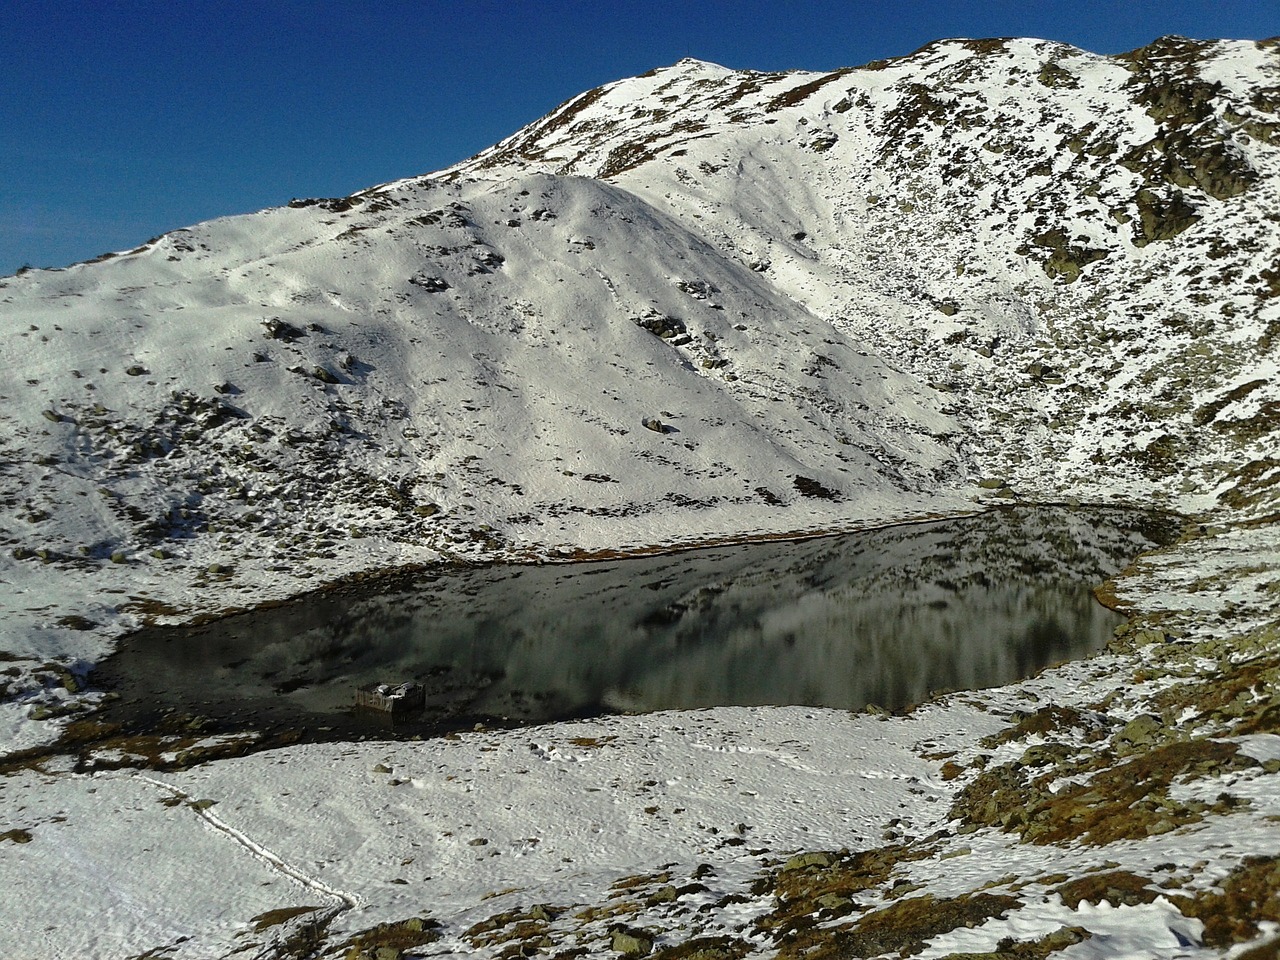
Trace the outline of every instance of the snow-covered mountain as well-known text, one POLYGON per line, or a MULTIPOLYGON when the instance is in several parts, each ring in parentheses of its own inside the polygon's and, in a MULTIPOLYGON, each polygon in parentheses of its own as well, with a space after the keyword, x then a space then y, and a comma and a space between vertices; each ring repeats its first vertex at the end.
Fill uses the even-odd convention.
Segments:
POLYGON ((454 176, 493 176, 531 169, 610 180, 692 225, 718 249, 764 273, 777 289, 941 393, 973 455, 985 468, 1042 490, 1071 489, 1088 496, 1211 493, 1253 494, 1276 420, 1273 344, 1280 292, 1276 186, 1280 81, 1277 43, 1202 42, 1170 37, 1118 58, 1100 57, 1056 43, 1028 40, 947 41, 905 58, 822 75, 739 73, 692 61, 587 93, 456 170, 454 176))
POLYGON ((1036 40, 942 41, 905 58, 827 74, 739 72, 692 60, 582 94, 489 150, 444 172, 183 229, 97 261, 0 280, 0 505, 0 608, 11 651, 93 655, 80 627, 113 633, 147 617, 190 616, 292 594, 345 574, 449 558, 526 558, 842 528, 963 509, 1006 484, 1026 497, 1153 502, 1193 509, 1274 506, 1275 348, 1280 288, 1280 46, 1167 38, 1114 59, 1036 40))
MULTIPOLYGON (((1280 724, 1270 692, 1280 680, 1277 332, 1280 318, 1280 44, 1166 39, 1117 58, 1034 40, 942 41, 905 58, 827 74, 737 72, 690 60, 586 93, 475 158, 439 173, 180 230, 99 261, 0 280, 0 883, 18 892, 0 918, 7 956, 479 955, 828 956, 1272 956, 1280 917, 1280 724), (956 693, 894 718, 810 708, 720 708, 392 743, 313 743, 268 750, 252 730, 210 737, 201 718, 172 714, 166 727, 135 737, 98 715, 68 723, 103 693, 83 688, 83 670, 141 621, 197 620, 386 568, 463 560, 567 558, 864 527, 1015 499, 1120 501, 1196 513, 1202 524, 1126 569, 1102 591, 1128 617, 1106 652, 999 689, 956 693)), ((959 577, 1017 582, 999 521, 962 558, 926 529, 888 532, 859 547, 877 565, 919 558, 909 590, 870 579, 876 623, 950 593, 959 577)), ((1032 566, 1095 570, 1046 547, 1065 539, 1088 557, 1107 536, 1081 513, 1028 534, 1047 549, 1032 566)), ((668 610, 721 594, 674 577, 668 610)), ((798 548, 808 586, 830 547, 798 548)), ((895 657, 942 658, 925 644, 885 645, 895 657)), ((255 625, 257 648, 234 659, 270 658, 271 631, 255 625)), ((870 674, 877 655, 824 657, 870 674)), ((819 597, 805 591, 804 612, 826 617, 819 597)))

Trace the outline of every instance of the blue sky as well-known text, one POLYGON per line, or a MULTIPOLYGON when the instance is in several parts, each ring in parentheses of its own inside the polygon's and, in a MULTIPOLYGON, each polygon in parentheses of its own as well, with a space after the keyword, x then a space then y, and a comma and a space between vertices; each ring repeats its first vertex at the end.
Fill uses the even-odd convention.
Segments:
POLYGON ((1162 34, 1256 39, 1280 34, 1280 0, 1016 0, 925 2, 865 2, 562 0, 380 0, 229 0, 219 3, 196 0, 0 0, 0 276, 25 265, 56 266, 139 244, 153 235, 205 219, 285 203, 294 196, 342 195, 375 183, 438 169, 480 150, 584 89, 691 56, 739 68, 825 70, 903 54, 941 36, 1040 36, 1110 54, 1142 45, 1162 34))

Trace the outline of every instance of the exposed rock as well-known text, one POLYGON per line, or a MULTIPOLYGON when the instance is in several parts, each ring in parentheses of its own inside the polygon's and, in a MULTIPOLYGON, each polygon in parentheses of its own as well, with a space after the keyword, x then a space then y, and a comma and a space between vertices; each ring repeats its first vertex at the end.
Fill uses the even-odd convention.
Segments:
POLYGON ((626 956, 646 956, 653 950, 653 940, 647 933, 626 928, 617 928, 612 931, 611 940, 612 949, 626 956))
POLYGON ((1117 751, 1121 756, 1135 753, 1148 749, 1168 736, 1168 732, 1159 718, 1149 714, 1142 714, 1128 722, 1116 735, 1114 740, 1117 751))
POLYGON ((830 867, 836 860, 831 854, 823 852, 809 852, 794 856, 786 862, 782 868, 784 871, 799 870, 814 867, 830 867))
POLYGON ((262 321, 267 337, 285 342, 294 342, 305 335, 303 330, 292 324, 277 317, 262 321))
POLYGON ((1056 63, 1048 62, 1042 68, 1037 77, 1038 82, 1043 86, 1053 89, 1079 89, 1080 85, 1079 79, 1073 74, 1056 63))
POLYGON ((803 476, 795 476, 793 480, 793 484, 798 492, 803 496, 811 498, 835 501, 841 499, 840 493, 827 487, 815 479, 803 476))
POLYGON ((687 327, 683 321, 675 317, 659 314, 654 314, 649 316, 634 318, 633 323, 663 339, 672 339, 688 332, 687 327))
POLYGON ((412 276, 409 280, 410 283, 421 288, 429 293, 438 293, 443 292, 451 288, 450 284, 442 278, 437 276, 421 275, 412 276))
POLYGON ((1105 258, 1111 254, 1109 250, 1088 246, 1088 238, 1071 239, 1063 227, 1056 227, 1032 237, 1032 244, 1049 251, 1049 258, 1043 262, 1043 268, 1049 277, 1070 284, 1078 280, 1084 267, 1105 258))
POLYGON ((1143 189, 1134 197, 1138 212, 1138 218, 1134 225, 1134 245, 1141 247, 1153 242, 1172 239, 1191 227, 1201 219, 1179 190, 1172 190, 1167 198, 1162 198, 1149 189, 1143 189))

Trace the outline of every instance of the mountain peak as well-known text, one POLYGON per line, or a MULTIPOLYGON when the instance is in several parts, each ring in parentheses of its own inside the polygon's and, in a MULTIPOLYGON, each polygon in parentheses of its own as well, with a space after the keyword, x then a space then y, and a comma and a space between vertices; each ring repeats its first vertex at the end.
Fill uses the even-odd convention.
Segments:
POLYGON ((704 69, 708 68, 719 69, 727 69, 720 65, 710 61, 706 61, 692 57, 684 57, 671 66, 672 68, 679 69, 704 69))
POLYGON ((716 75, 734 73, 732 69, 711 61, 702 60, 694 57, 684 57, 674 63, 657 67, 639 76, 649 78, 661 75, 665 77, 671 74, 712 74, 716 75))

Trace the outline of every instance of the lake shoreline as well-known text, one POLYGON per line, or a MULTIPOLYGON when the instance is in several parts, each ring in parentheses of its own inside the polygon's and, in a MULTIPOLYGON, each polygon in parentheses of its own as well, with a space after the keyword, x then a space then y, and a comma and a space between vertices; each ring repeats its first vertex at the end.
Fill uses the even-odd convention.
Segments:
POLYGON ((993 686, 1104 648, 1121 617, 1103 618, 1093 588, 1138 553, 1167 538, 1182 519, 1151 511, 1012 505, 1001 510, 822 537, 711 545, 694 550, 577 563, 473 565, 373 579, 195 626, 149 628, 122 639, 115 653, 97 666, 89 681, 112 692, 96 719, 135 736, 159 731, 227 736, 255 731, 265 743, 277 743, 282 732, 298 741, 435 736, 480 727, 495 729, 622 713, 769 704, 902 711, 950 690, 993 686), (352 707, 353 691, 362 684, 416 679, 429 691, 429 710, 394 720, 352 707), (1076 559, 1017 558, 1021 549, 1039 555, 1051 541, 1080 554, 1076 559), (1097 553, 1111 537, 1115 558, 1102 568, 1097 553), (1066 582, 1081 584, 1055 598, 1066 582))

